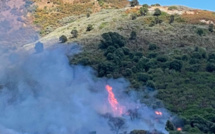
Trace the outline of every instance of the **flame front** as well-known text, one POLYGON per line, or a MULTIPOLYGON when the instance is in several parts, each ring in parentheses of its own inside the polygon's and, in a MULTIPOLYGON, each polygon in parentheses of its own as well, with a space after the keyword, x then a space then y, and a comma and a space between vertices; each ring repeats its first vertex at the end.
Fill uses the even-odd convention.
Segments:
POLYGON ((163 115, 163 113, 159 111, 155 111, 155 114, 161 116, 163 115))
POLYGON ((182 131, 182 128, 178 127, 180 128, 177 128, 177 131, 182 131))
POLYGON ((120 107, 120 105, 115 97, 114 92, 113 94, 112 87, 110 85, 106 85, 106 89, 108 93, 108 100, 111 106, 112 110, 114 113, 114 115, 121 116, 123 113, 123 109, 121 105, 120 107))

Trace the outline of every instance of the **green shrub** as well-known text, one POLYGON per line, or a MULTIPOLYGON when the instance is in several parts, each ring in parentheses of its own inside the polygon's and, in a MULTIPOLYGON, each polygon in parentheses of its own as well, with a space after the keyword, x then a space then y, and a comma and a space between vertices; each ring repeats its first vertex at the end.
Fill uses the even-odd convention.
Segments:
POLYGON ((88 19, 90 17, 90 13, 88 13, 86 15, 88 19))
POLYGON ((171 6, 167 8, 169 9, 167 10, 175 10, 179 9, 175 6, 171 6))
POLYGON ((112 53, 108 53, 106 57, 108 61, 109 60, 113 60, 114 59, 114 55, 112 53))
POLYGON ((199 64, 200 60, 198 59, 192 58, 191 60, 190 58, 189 64, 192 64, 190 65, 195 64, 199 64))
POLYGON ((99 45, 100 50, 101 49, 105 49, 109 46, 111 45, 117 48, 119 47, 123 47, 125 45, 126 41, 124 37, 119 34, 115 32, 110 32, 102 34, 102 37, 104 40, 103 39, 99 45))
POLYGON ((212 72, 215 71, 215 64, 213 63, 208 63, 206 67, 206 69, 208 72, 212 72))
POLYGON ((74 28, 71 32, 71 33, 73 36, 71 37, 76 38, 78 37, 78 31, 75 29, 74 28))
POLYGON ((61 35, 63 36, 60 36, 59 40, 62 44, 63 43, 67 42, 68 39, 67 38, 65 35, 61 35))
POLYGON ((125 55, 129 55, 130 53, 130 49, 126 47, 122 47, 122 49, 125 55))
POLYGON ((144 7, 148 8, 150 6, 147 4, 143 4, 142 7, 144 7))
POLYGON ((182 66, 182 62, 178 60, 173 60, 175 61, 170 62, 169 67, 169 69, 173 69, 177 71, 181 71, 182 66))
POLYGON ((201 59, 202 57, 203 56, 199 53, 197 52, 193 52, 195 53, 192 53, 191 57, 195 59, 201 59))
POLYGON ((212 29, 214 29, 214 25, 213 24, 209 24, 208 30, 211 32, 215 31, 212 29))
POLYGON ((169 20, 169 24, 172 24, 174 22, 175 18, 175 16, 173 15, 171 15, 169 20))
POLYGON ((89 24, 87 27, 86 31, 90 31, 94 29, 92 24, 89 24))
POLYGON ((154 44, 150 44, 148 50, 156 50, 157 48, 158 47, 154 44))
POLYGON ((146 86, 151 88, 155 89, 155 83, 153 81, 149 80, 148 82, 147 80, 146 86))
POLYGON ((161 55, 157 57, 157 61, 164 62, 166 62, 168 59, 168 57, 163 55, 161 55))
POLYGON ((199 36, 205 35, 204 34, 204 30, 200 28, 198 28, 196 32, 199 36))
POLYGON ((172 122, 168 120, 166 123, 166 127, 164 128, 168 131, 172 131, 176 129, 175 128, 172 122))
POLYGON ((159 16, 161 15, 161 10, 158 8, 156 8, 154 14, 153 15, 158 17, 159 16))
POLYGON ((183 55, 181 59, 184 61, 188 61, 189 60, 189 56, 187 55, 183 55))
POLYGON ((157 57, 157 53, 152 52, 148 54, 147 57, 148 58, 156 58, 157 57))
POLYGON ((131 76, 132 74, 132 70, 130 68, 126 68, 125 71, 124 76, 131 76))
POLYGON ((114 46, 109 46, 106 50, 104 54, 105 57, 108 53, 114 53, 116 49, 114 46))
POLYGON ((129 37, 130 40, 135 40, 137 36, 137 35, 135 31, 132 31, 130 35, 130 39, 129 37))
POLYGON ((135 7, 135 6, 139 5, 139 4, 138 0, 131 0, 130 3, 131 7, 135 7))
POLYGON ((141 16, 145 16, 146 15, 148 11, 148 7, 141 7, 139 11, 141 16))
POLYGON ((137 15, 138 14, 135 13, 131 14, 131 18, 132 20, 136 20, 137 19, 137 15))
POLYGON ((141 81, 146 82, 149 78, 149 76, 147 74, 143 73, 138 73, 137 76, 138 80, 141 81))
POLYGON ((208 60, 215 60, 215 52, 211 53, 208 55, 208 60))
POLYGON ((124 57, 124 53, 123 49, 119 48, 117 49, 115 49, 117 50, 113 53, 121 59, 124 57))

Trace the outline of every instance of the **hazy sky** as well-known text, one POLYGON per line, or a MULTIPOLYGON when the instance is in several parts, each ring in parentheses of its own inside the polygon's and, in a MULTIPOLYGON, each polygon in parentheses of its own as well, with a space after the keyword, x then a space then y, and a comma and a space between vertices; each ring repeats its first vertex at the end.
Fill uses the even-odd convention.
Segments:
POLYGON ((143 3, 152 4, 158 3, 162 5, 182 5, 194 8, 203 9, 208 10, 215 11, 215 0, 139 0, 139 1, 142 5, 143 3))

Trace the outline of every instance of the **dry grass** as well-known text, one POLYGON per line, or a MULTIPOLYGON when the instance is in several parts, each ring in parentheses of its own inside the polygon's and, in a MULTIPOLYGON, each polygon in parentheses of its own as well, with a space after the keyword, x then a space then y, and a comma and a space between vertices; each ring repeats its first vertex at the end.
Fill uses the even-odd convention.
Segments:
POLYGON ((199 24, 200 22, 200 20, 204 20, 209 21, 209 20, 215 22, 215 14, 213 12, 200 10, 194 10, 195 14, 183 14, 181 17, 185 20, 186 20, 187 23, 195 24, 199 24))

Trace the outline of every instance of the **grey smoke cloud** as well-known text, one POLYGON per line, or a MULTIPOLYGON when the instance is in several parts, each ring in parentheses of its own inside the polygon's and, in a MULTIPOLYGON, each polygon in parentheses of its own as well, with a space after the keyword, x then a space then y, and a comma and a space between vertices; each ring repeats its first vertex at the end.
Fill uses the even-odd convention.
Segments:
POLYGON ((15 52, 5 53, 0 57, 1 64, 0 69, 1 74, 0 77, 1 90, 0 88, 0 132, 9 131, 10 134, 65 134, 86 134, 92 131, 96 131, 99 134, 110 134, 114 133, 111 129, 109 123, 109 119, 102 116, 108 113, 113 114, 112 110, 108 101, 108 94, 105 89, 105 85, 108 84, 112 86, 118 100, 121 105, 125 107, 126 110, 138 108, 138 118, 131 120, 131 116, 127 115, 122 116, 126 123, 126 129, 123 131, 130 131, 134 129, 143 129, 151 131, 155 129, 165 133, 165 123, 169 115, 165 111, 163 117, 156 117, 153 109, 146 106, 146 105, 135 102, 135 101, 123 92, 130 84, 124 79, 117 79, 117 80, 102 78, 97 78, 94 71, 89 67, 85 67, 78 65, 74 65, 70 66, 67 55, 73 55, 79 51, 79 47, 71 45, 70 47, 56 46, 41 51, 41 47, 39 47, 39 53, 36 48, 37 53, 33 52, 27 52, 23 50, 16 50, 15 52))
POLYGON ((166 120, 169 119, 169 114, 164 108, 157 109, 163 112, 162 117, 155 114, 155 109, 148 106, 137 101, 138 95, 134 92, 128 95, 124 92, 129 86, 129 82, 122 78, 118 79, 97 78, 96 73, 92 68, 79 65, 70 65, 67 56, 71 56, 80 52, 81 50, 79 46, 74 44, 66 46, 59 44, 55 44, 48 40, 44 47, 41 41, 35 44, 34 50, 29 47, 27 51, 23 47, 26 43, 33 42, 39 38, 37 34, 30 26, 24 27, 25 20, 24 16, 26 15, 27 9, 32 3, 22 0, 2 0, 0 3, 0 63, 0 134, 86 134, 95 132, 98 134, 116 134, 124 132, 129 132, 134 129, 141 129, 151 131, 157 130, 166 134, 165 126, 166 120), (120 104, 124 109, 123 115, 119 117, 115 117, 108 100, 108 94, 104 87, 108 84, 113 87, 113 91, 120 104))

